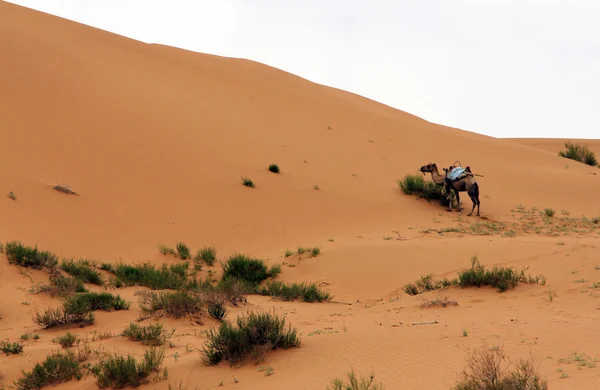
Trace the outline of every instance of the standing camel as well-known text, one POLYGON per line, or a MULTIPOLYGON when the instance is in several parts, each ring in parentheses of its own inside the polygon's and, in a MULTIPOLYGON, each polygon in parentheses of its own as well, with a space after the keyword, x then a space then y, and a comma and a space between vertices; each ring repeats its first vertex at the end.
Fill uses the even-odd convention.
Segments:
MULTIPOLYGON (((473 207, 468 216, 472 215, 477 205, 477 216, 480 216, 479 207, 480 207, 479 192, 479 186, 469 169, 464 176, 460 177, 451 183, 451 188, 455 191, 457 203, 457 210, 461 212, 460 203, 459 192, 467 192, 473 203, 473 207)), ((430 163, 421 167, 420 171, 424 173, 429 172, 431 175, 433 182, 440 186, 444 185, 446 176, 439 173, 436 163, 430 163)), ((450 202, 448 211, 452 211, 452 208, 449 190, 447 195, 450 202)))

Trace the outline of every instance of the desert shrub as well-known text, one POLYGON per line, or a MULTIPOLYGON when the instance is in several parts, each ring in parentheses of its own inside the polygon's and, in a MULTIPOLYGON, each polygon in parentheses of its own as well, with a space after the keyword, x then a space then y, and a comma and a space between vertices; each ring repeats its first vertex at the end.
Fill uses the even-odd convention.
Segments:
POLYGON ((255 185, 253 181, 249 178, 245 177, 242 178, 242 183, 244 186, 251 187, 255 187, 255 185))
POLYGON ((300 340, 297 334, 297 330, 285 325, 285 319, 269 313, 256 313, 252 312, 246 317, 238 316, 236 328, 228 321, 222 321, 217 332, 212 327, 208 332, 208 339, 202 353, 203 360, 208 365, 215 365, 224 360, 228 360, 232 365, 241 362, 261 349, 286 349, 300 346, 300 340))
POLYGON ((518 272, 511 268, 495 266, 491 269, 486 270, 484 266, 479 263, 478 259, 474 256, 471 261, 471 268, 459 272, 458 277, 458 283, 460 287, 483 286, 491 286, 498 289, 500 293, 512 288, 516 287, 519 282, 532 284, 537 283, 545 284, 545 278, 541 277, 536 277, 526 276, 524 271, 518 272))
POLYGON ((165 343, 168 336, 166 331, 161 324, 157 323, 146 326, 141 326, 135 323, 130 323, 129 327, 123 330, 122 335, 128 338, 133 341, 139 341, 146 345, 159 346, 165 343))
POLYGON ((112 294, 107 292, 103 292, 99 293, 95 292, 87 292, 85 293, 77 294, 70 297, 64 302, 64 307, 66 311, 72 311, 77 312, 84 308, 88 311, 94 311, 98 310, 109 311, 114 310, 118 311, 123 310, 128 310, 130 307, 130 303, 124 300, 121 296, 112 294))
POLYGON ((182 276, 182 267, 187 267, 187 263, 168 266, 164 263, 161 269, 157 269, 151 264, 133 265, 119 264, 115 270, 115 276, 126 285, 130 286, 135 285, 147 287, 155 290, 162 289, 178 289, 185 285, 187 281, 185 271, 182 276))
POLYGON ((234 278, 227 278, 225 279, 221 279, 215 287, 215 291, 223 294, 229 301, 235 305, 237 305, 237 302, 246 302, 246 295, 254 291, 256 288, 247 282, 246 281, 234 278))
POLYGON ((122 355, 109 355, 102 360, 93 368, 92 372, 97 378, 97 384, 99 388, 105 388, 110 387, 116 389, 124 388, 129 386, 136 387, 149 383, 148 377, 154 372, 159 371, 164 359, 164 349, 157 349, 153 347, 145 351, 143 359, 139 362, 131 355, 124 356, 122 355))
POLYGON ((87 292, 86 288, 84 286, 82 281, 76 278, 69 276, 65 276, 58 272, 53 272, 49 278, 51 284, 48 286, 43 286, 40 288, 40 292, 48 293, 52 297, 66 297, 73 294, 78 293, 87 292))
POLYGON ((191 257, 191 253, 189 248, 186 244, 182 242, 178 242, 176 246, 177 255, 183 260, 188 259, 191 257))
POLYGON ((550 208, 545 208, 544 210, 544 214, 548 217, 553 217, 555 214, 555 210, 554 210, 550 208))
POLYGON ((37 363, 30 372, 22 371, 22 377, 15 381, 16 390, 37 390, 45 386, 51 385, 55 385, 75 379, 80 380, 82 377, 80 363, 75 354, 70 351, 63 352, 57 351, 48 356, 42 363, 37 363))
POLYGON ((51 341, 58 343, 64 348, 68 348, 72 347, 77 343, 79 342, 78 337, 74 335, 69 332, 68 331, 65 335, 56 337, 56 338, 51 341))
POLYGON ((428 274, 422 277, 414 283, 410 283, 404 286, 404 290, 407 294, 412 295, 416 295, 420 294, 424 292, 436 290, 442 288, 446 288, 457 284, 459 282, 456 280, 450 280, 446 278, 439 280, 434 280, 433 276, 432 274, 428 274))
POLYGON ((276 164, 270 164, 269 167, 269 171, 273 173, 279 173, 280 171, 280 169, 278 165, 276 164))
POLYGON ((14 354, 19 354, 23 351, 24 345, 18 342, 12 342, 12 343, 7 340, 3 340, 5 341, 0 342, 0 351, 1 351, 7 355, 14 354))
POLYGON ((113 265, 109 263, 103 263, 98 267, 102 270, 113 273, 115 272, 113 265))
POLYGON ((559 152, 559 156, 570 159, 592 166, 598 166, 598 161, 595 156, 594 152, 590 150, 587 146, 583 145, 574 144, 569 141, 564 143, 566 150, 559 152))
POLYGON ((176 318, 180 318, 187 315, 200 315, 203 311, 202 300, 200 294, 192 291, 183 290, 174 292, 160 291, 142 291, 138 293, 140 308, 147 313, 154 313, 158 311, 164 311, 171 317, 176 318))
POLYGON ((270 272, 262 260, 249 257, 245 255, 238 254, 230 257, 227 262, 223 265, 223 279, 235 278, 246 282, 253 286, 256 286, 274 274, 270 272))
POLYGON ((301 283, 294 283, 288 285, 280 281, 271 281, 259 289, 259 294, 275 297, 278 297, 286 301, 294 300, 300 298, 305 302, 320 302, 327 301, 331 298, 329 293, 323 291, 314 283, 309 284, 301 283))
POLYGON ((213 266, 215 264, 216 260, 216 248, 212 246, 211 246, 200 249, 195 256, 195 260, 198 261, 202 260, 203 261, 209 266, 213 266))
POLYGON ((316 247, 315 247, 311 249, 311 257, 315 257, 319 255, 320 253, 320 248, 316 247))
POLYGON ((360 381, 356 376, 353 369, 347 375, 347 382, 342 380, 338 378, 332 380, 331 385, 327 387, 327 390, 382 390, 384 389, 383 385, 376 383, 374 379, 375 375, 374 373, 370 374, 367 378, 360 378, 360 381))
POLYGON ((83 260, 76 262, 72 259, 68 260, 63 260, 61 263, 61 269, 76 278, 79 279, 85 283, 88 283, 98 285, 103 285, 103 281, 101 276, 99 272, 95 269, 91 267, 87 261, 83 260))
POLYGON ((40 251, 37 247, 29 247, 24 245, 19 241, 11 241, 6 243, 4 250, 8 259, 10 264, 17 264, 24 267, 30 267, 36 269, 40 269, 44 268, 50 270, 54 270, 58 264, 58 257, 54 254, 48 251, 40 251))
POLYGON ((82 326, 93 324, 95 320, 93 313, 96 310, 102 310, 106 311, 113 310, 128 310, 131 305, 119 296, 115 296, 109 293, 87 292, 70 296, 64 300, 61 308, 48 309, 42 315, 38 312, 33 320, 40 325, 48 328, 66 325, 72 325, 79 324, 82 326))
POLYGON ((424 177, 417 175, 406 175, 404 179, 398 181, 398 185, 403 192, 408 195, 417 195, 421 198, 437 200, 441 200, 444 198, 443 193, 443 186, 439 186, 433 182, 425 181, 424 177))
POLYGON ((209 302, 208 305, 208 313, 215 319, 221 321, 225 317, 226 311, 226 307, 223 302, 209 302))
POLYGON ((519 390, 523 389, 534 390, 548 390, 547 380, 541 378, 539 374, 533 365, 533 359, 517 361, 516 367, 513 371, 509 371, 509 365, 503 366, 505 362, 506 358, 502 348, 482 348, 473 352, 467 361, 467 368, 461 372, 461 378, 453 388, 455 390, 519 390))

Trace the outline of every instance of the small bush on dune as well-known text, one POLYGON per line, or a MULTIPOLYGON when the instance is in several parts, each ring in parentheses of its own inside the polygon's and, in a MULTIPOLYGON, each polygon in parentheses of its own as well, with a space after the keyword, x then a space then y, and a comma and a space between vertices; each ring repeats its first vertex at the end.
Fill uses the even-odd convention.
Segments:
POLYGON ((432 182, 425 181, 424 177, 417 175, 406 175, 404 179, 398 181, 398 185, 403 192, 408 195, 417 195, 422 198, 430 200, 441 200, 444 198, 442 190, 444 188, 432 182))
POLYGON ((519 390, 523 389, 534 390, 547 390, 548 386, 547 381, 541 378, 540 375, 533 366, 533 360, 518 360, 515 371, 509 371, 508 366, 502 367, 506 358, 502 348, 482 348, 482 349, 474 351, 468 359, 467 368, 461 372, 461 378, 452 390, 519 390))
POLYGON ((181 242, 178 242, 176 246, 177 255, 183 260, 188 259, 191 257, 191 253, 189 248, 185 243, 181 242))
POLYGON ((115 276, 126 285, 130 286, 135 285, 147 287, 157 290, 162 289, 178 289, 184 286, 187 282, 186 273, 181 270, 187 270, 187 263, 184 264, 180 264, 168 266, 164 263, 161 269, 157 269, 151 264, 133 265, 119 264, 115 270, 115 276))
POLYGON ((486 270, 484 266, 480 264, 476 256, 471 259, 471 268, 460 272, 458 276, 458 283, 460 287, 483 286, 491 286, 497 288, 500 293, 512 288, 516 287, 519 282, 532 284, 535 283, 545 284, 545 278, 541 277, 534 278, 525 276, 525 271, 518 272, 511 268, 494 266, 491 270, 486 270))
POLYGON ((22 371, 22 377, 15 381, 16 390, 37 390, 45 386, 51 385, 55 385, 75 379, 80 380, 82 377, 80 363, 75 354, 70 351, 62 352, 58 351, 51 354, 41 363, 37 363, 30 372, 22 371))
POLYGON ((142 291, 136 294, 140 296, 139 300, 140 308, 147 313, 155 313, 158 311, 164 311, 171 317, 176 318, 180 318, 187 315, 197 315, 203 313, 203 303, 200 294, 190 291, 178 291, 174 292, 158 291, 142 291))
POLYGON ((384 389, 383 385, 376 383, 374 379, 375 374, 371 374, 366 378, 357 379, 356 375, 352 369, 351 372, 347 373, 347 382, 341 380, 337 378, 331 381, 331 387, 327 386, 327 390, 382 390, 384 389))
POLYGON ((101 276, 99 272, 90 266, 87 261, 83 260, 76 262, 72 259, 65 261, 64 259, 61 264, 61 269, 63 270, 72 276, 86 283, 98 285, 103 285, 103 281, 101 276))
POLYGON ((270 281, 263 287, 259 289, 259 294, 269 296, 278 297, 286 301, 291 301, 300 298, 305 302, 319 302, 328 301, 330 298, 330 294, 319 289, 316 283, 307 284, 303 283, 294 283, 290 285, 286 285, 285 283, 278 281, 270 281))
POLYGON ((199 250, 195 257, 195 260, 198 261, 202 260, 203 261, 209 266, 213 266, 216 261, 216 248, 212 246, 208 247, 206 247, 199 250))
POLYGON ((5 341, 0 342, 0 351, 1 351, 7 355, 15 354, 19 354, 22 352, 24 347, 23 344, 16 342, 11 343, 7 340, 3 340, 5 341))
POLYGON ((116 296, 105 292, 101 293, 89 292, 73 295, 64 300, 61 308, 48 309, 42 315, 38 312, 34 318, 35 322, 46 328, 68 325, 73 325, 78 324, 82 326, 93 324, 95 320, 93 313, 96 310, 102 310, 106 311, 113 310, 128 310, 131 305, 118 295, 116 296))
POLYGON ((165 343, 168 336, 166 331, 161 324, 157 323, 146 326, 141 326, 135 323, 130 323, 129 327, 122 331, 122 336, 128 337, 131 341, 139 341, 146 345, 159 346, 165 343))
POLYGON ((592 151, 586 146, 571 143, 569 140, 565 144, 566 151, 559 151, 559 156, 570 159, 592 166, 596 166, 599 164, 597 160, 593 151, 592 151))
POLYGON ((51 341, 58 343, 64 348, 68 348, 72 347, 77 343, 79 343, 79 340, 77 336, 72 334, 68 331, 65 335, 56 337, 56 338, 51 341))
POLYGON ((57 272, 55 272, 50 275, 49 279, 51 284, 50 286, 44 286, 40 288, 40 292, 48 293, 52 297, 66 297, 78 293, 87 292, 86 288, 84 286, 82 281, 76 278, 69 276, 65 276, 57 272))
POLYGON ((279 173, 280 171, 280 169, 278 165, 276 164, 270 164, 269 167, 269 171, 273 173, 279 173))
POLYGON ((270 271, 262 260, 251 258, 245 255, 238 254, 231 256, 223 266, 223 279, 228 279, 230 278, 242 280, 253 286, 258 286, 263 281, 270 277, 276 276, 281 270, 281 266, 273 266, 270 271))
POLYGON ((216 332, 212 327, 208 332, 208 339, 202 353, 203 360, 208 365, 216 365, 224 359, 233 364, 239 363, 262 349, 286 349, 300 346, 300 340, 297 334, 297 330, 285 325, 285 319, 269 313, 256 313, 252 312, 246 317, 237 317, 237 328, 227 321, 223 321, 216 332))
POLYGON ((24 267, 30 267, 36 269, 43 269, 54 270, 58 264, 58 257, 54 254, 48 251, 40 251, 37 247, 29 247, 24 245, 19 241, 10 241, 12 242, 7 242, 4 249, 10 264, 17 264, 24 267))
POLYGON ((110 355, 102 360, 94 367, 92 371, 97 378, 97 384, 99 388, 105 388, 110 387, 118 389, 130 386, 137 387, 149 383, 148 377, 154 372, 158 373, 163 362, 164 358, 164 350, 153 348, 146 350, 143 359, 139 362, 131 355, 124 356, 120 355, 110 355))

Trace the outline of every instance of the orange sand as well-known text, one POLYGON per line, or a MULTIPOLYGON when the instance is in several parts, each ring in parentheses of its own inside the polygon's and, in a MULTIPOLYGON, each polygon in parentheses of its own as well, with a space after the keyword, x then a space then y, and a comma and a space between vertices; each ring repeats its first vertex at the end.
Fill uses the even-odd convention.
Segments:
MULTIPOLYGON (((8 3, 0 2, 0 112, 3 148, 0 157, 0 241, 19 240, 66 257, 84 257, 109 262, 165 262, 156 245, 185 241, 192 249, 215 244, 220 260, 237 251, 260 257, 271 263, 287 263, 278 279, 285 281, 327 282, 335 303, 282 302, 265 297, 248 296, 248 305, 230 309, 228 320, 249 309, 283 312, 302 335, 302 347, 267 355, 275 374, 267 377, 250 362, 239 368, 203 366, 198 352, 187 347, 202 348, 201 331, 217 324, 208 318, 202 326, 186 320, 161 319, 163 325, 177 329, 165 361, 170 379, 141 387, 165 389, 170 385, 191 389, 324 389, 332 377, 342 377, 352 366, 360 375, 373 371, 387 389, 449 389, 465 364, 466 348, 502 344, 512 360, 533 352, 552 389, 594 389, 600 382, 600 368, 582 368, 558 361, 580 351, 596 358, 600 352, 600 291, 588 287, 599 280, 598 229, 560 228, 564 210, 574 217, 599 215, 600 170, 556 156, 564 140, 517 140, 499 139, 439 125, 359 96, 322 86, 256 62, 200 54, 160 45, 150 45, 8 3), (396 181, 430 161, 446 167, 457 159, 479 174, 482 218, 466 216, 472 205, 467 195, 460 194, 466 211, 447 213, 442 206, 400 193, 396 181), (522 285, 501 294, 492 289, 450 289, 409 297, 401 287, 427 273, 452 277, 474 254, 486 265, 505 264, 547 276, 547 285, 522 285), (539 234, 526 230, 516 205, 556 209, 555 228, 539 234), (284 258, 284 249, 319 245, 322 254, 315 258, 284 258), (442 295, 459 301, 456 307, 421 309, 419 303, 442 295), (81 196, 69 196, 52 190, 55 184, 68 185, 81 196), (437 233, 430 230, 462 226, 467 233, 437 233), (242 187, 241 176, 251 177, 257 188, 242 187), (282 171, 278 176, 266 170, 270 163, 277 163, 282 171), (413 321, 438 320, 438 324, 412 326, 413 321), (487 228, 488 236, 470 233, 487 228), (506 223, 503 229, 488 228, 493 224, 506 223), (14 190, 16 202, 4 195, 14 190), (560 380, 560 368, 570 376, 560 380)), ((22 356, 0 356, 1 384, 7 386, 57 346, 50 340, 65 331, 41 330, 32 320, 33 313, 59 303, 45 295, 29 293, 32 283, 48 279, 42 271, 19 270, 0 255, 0 335, 14 341, 25 332, 38 333, 40 340, 27 340, 22 356)), ((96 312, 96 325, 70 331, 83 336, 96 330, 118 333, 140 314, 133 287, 118 292, 134 304, 127 312, 96 312)), ((142 354, 142 345, 117 337, 92 344, 110 350, 142 354)), ((93 377, 60 385, 57 389, 96 389, 93 377)), ((599 141, 592 141, 593 148, 600 156, 599 141)))

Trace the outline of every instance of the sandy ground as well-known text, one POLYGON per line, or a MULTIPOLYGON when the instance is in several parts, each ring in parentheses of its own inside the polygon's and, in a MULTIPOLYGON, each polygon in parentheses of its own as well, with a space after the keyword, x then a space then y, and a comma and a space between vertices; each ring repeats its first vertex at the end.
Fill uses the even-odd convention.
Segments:
MULTIPOLYGON (((266 375, 256 365, 205 367, 196 349, 203 346, 202 331, 218 324, 208 317, 202 326, 187 320, 160 319, 165 326, 176 329, 165 362, 170 377, 142 388, 235 389, 325 389, 331 378, 343 376, 351 367, 364 376, 372 370, 387 389, 450 389, 464 365, 467 348, 502 344, 512 360, 533 353, 552 389, 595 389, 600 381, 600 367, 584 367, 571 360, 576 352, 600 359, 600 290, 590 287, 600 280, 598 251, 599 225, 584 221, 600 214, 600 170, 556 156, 565 140, 498 139, 432 123, 359 96, 326 87, 252 61, 211 56, 158 45, 150 45, 0 1, 0 110, 3 151, 0 155, 0 241, 18 240, 69 257, 83 257, 105 262, 165 262, 156 246, 184 241, 194 249, 213 244, 220 260, 237 251, 284 265, 279 280, 323 283, 335 298, 329 303, 286 302, 251 295, 246 306, 229 308, 228 320, 250 309, 282 312, 302 336, 301 348, 268 354, 266 363, 273 368, 273 375, 266 375), (463 212, 447 212, 442 206, 400 193, 396 181, 431 161, 447 167, 457 159, 480 175, 481 218, 467 216, 472 202, 462 194, 463 212), (546 285, 521 285, 502 294, 491 288, 452 288, 411 296, 404 293, 403 286, 430 272, 441 279, 469 266, 473 254, 485 265, 504 264, 547 277, 546 285), (301 245, 321 247, 319 257, 284 257, 284 251, 301 245), (459 306, 422 309, 420 303, 440 297, 455 299, 459 306), (549 223, 536 213, 526 213, 519 207, 557 210, 549 223), (53 191, 55 185, 68 185, 78 196, 53 191), (254 189, 240 184, 244 175, 257 183, 254 189), (282 167, 278 176, 266 170, 272 162, 282 167), (411 325, 417 321, 433 321, 437 324, 411 325), (4 195, 11 191, 18 195, 15 201, 4 195)), ((29 292, 33 284, 48 280, 43 272, 20 269, 0 254, 0 335, 15 342, 24 332, 41 336, 24 342, 24 352, 17 356, 0 354, 1 385, 8 386, 58 345, 51 340, 65 330, 43 330, 31 320, 36 311, 60 304, 55 298, 29 292)), ((133 287, 118 292, 133 303, 130 311, 96 313, 96 324, 72 331, 84 337, 106 331, 117 334, 140 314, 133 287)), ((91 342, 94 349, 142 354, 143 347, 120 336, 91 342)), ((58 385, 57 389, 96 389, 93 377, 58 385)), ((587 142, 600 155, 600 140, 587 142)))

